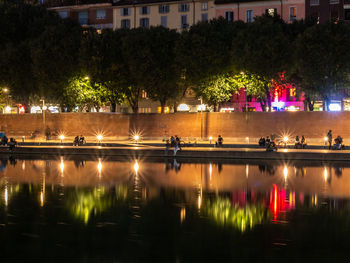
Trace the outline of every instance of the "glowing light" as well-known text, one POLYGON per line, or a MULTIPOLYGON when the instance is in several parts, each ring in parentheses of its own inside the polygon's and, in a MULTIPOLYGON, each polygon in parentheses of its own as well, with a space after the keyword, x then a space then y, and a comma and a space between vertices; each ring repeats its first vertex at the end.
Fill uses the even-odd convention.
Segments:
POLYGON ((139 169, 139 165, 137 161, 135 161, 135 163, 133 167, 136 174, 137 174, 139 169))
POLYGON ((98 134, 97 137, 96 137, 98 141, 101 141, 103 139, 103 135, 102 134, 98 134))
POLYGON ((8 204, 8 190, 6 185, 4 195, 5 202, 5 206, 9 205, 8 204))
POLYGON ((285 143, 288 142, 289 139, 286 135, 285 137, 284 135, 283 140, 285 143))
POLYGON ((97 166, 97 168, 100 175, 102 171, 102 163, 100 158, 97 166))
POLYGON ((324 169, 324 181, 327 182, 328 176, 328 171, 326 167, 324 169))
POLYGON ((47 110, 47 106, 45 104, 42 108, 42 110, 47 110))
POLYGON ((233 112, 234 110, 234 108, 233 107, 229 107, 227 108, 220 108, 220 112, 233 112))
POLYGON ((85 76, 84 78, 85 80, 89 80, 89 76, 85 76))
POLYGON ((181 223, 185 220, 186 216, 186 208, 184 207, 182 207, 180 211, 180 221, 181 223))
POLYGON ((200 111, 205 111, 206 107, 206 105, 204 104, 200 104, 202 105, 198 105, 197 110, 200 111))
POLYGON ((5 113, 11 113, 11 107, 10 106, 6 106, 5 109, 5 113))
POLYGON ((246 137, 245 139, 247 144, 249 144, 249 137, 246 137))
POLYGON ((202 200, 200 194, 198 197, 198 209, 200 209, 202 204, 202 200))
POLYGON ((42 208, 44 204, 44 194, 42 191, 40 194, 40 204, 42 208))
POLYGON ((283 172, 285 181, 287 180, 288 172, 288 170, 287 166, 284 166, 284 168, 283 172))
POLYGON ((285 104, 285 102, 281 101, 275 101, 271 103, 272 107, 275 107, 279 109, 283 108, 285 104))
POLYGON ((133 137, 133 138, 137 143, 140 139, 140 136, 137 134, 136 133, 133 137))
POLYGON ((2 90, 6 93, 9 91, 7 90, 9 89, 5 88, 2 90))
POLYGON ((26 113, 25 112, 25 110, 24 106, 21 106, 19 109, 19 113, 22 114, 26 113))
POLYGON ((64 161, 65 160, 61 159, 60 166, 61 175, 63 175, 65 164, 64 166, 64 161))
POLYGON ((332 111, 341 111, 341 105, 337 103, 333 103, 329 105, 329 110, 332 111))
POLYGON ((246 164, 245 170, 246 176, 247 179, 249 176, 249 164, 246 164))
POLYGON ((209 138, 210 141, 213 139, 211 135, 209 138))
POLYGON ((61 141, 61 144, 64 139, 66 137, 62 134, 60 135, 59 136, 59 137, 61 141))
POLYGON ((41 107, 39 106, 32 106, 30 112, 33 113, 41 113, 41 107))
POLYGON ((22 170, 25 170, 25 161, 23 161, 22 164, 22 170))
POLYGON ((288 106, 288 111, 297 111, 297 108, 294 106, 290 106, 289 108, 288 106))
POLYGON ((210 180, 212 180, 212 165, 210 162, 209 168, 209 172, 210 180))
POLYGON ((186 104, 180 104, 178 107, 178 111, 189 111, 190 109, 188 105, 186 104))
POLYGON ((328 137, 324 137, 324 141, 328 141, 328 137))

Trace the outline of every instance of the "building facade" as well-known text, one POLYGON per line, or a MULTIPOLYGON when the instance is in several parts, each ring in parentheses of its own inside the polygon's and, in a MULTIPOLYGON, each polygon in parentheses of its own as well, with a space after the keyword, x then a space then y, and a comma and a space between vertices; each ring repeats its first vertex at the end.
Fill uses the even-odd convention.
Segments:
POLYGON ((215 6, 213 0, 208 0, 200 1, 202 0, 191 1, 187 0, 183 1, 172 1, 142 0, 138 1, 120 0, 113 0, 113 29, 126 28, 131 28, 144 27, 148 28, 151 26, 163 26, 170 29, 183 30, 200 21, 206 21, 215 18, 215 6))
POLYGON ((107 0, 41 0, 43 5, 45 5, 48 9, 53 10, 57 12, 61 18, 70 18, 76 21, 84 27, 93 27, 99 30, 113 27, 113 17, 112 2, 107 0))
POLYGON ((230 0, 218 0, 215 2, 216 6, 216 18, 222 17, 230 21, 236 21, 241 20, 245 22, 253 22, 254 17, 263 15, 264 14, 268 14, 272 15, 276 14, 280 15, 283 20, 287 22, 291 22, 296 20, 305 19, 305 0, 284 0, 278 1, 272 0, 258 1, 254 0, 250 1, 230 0))

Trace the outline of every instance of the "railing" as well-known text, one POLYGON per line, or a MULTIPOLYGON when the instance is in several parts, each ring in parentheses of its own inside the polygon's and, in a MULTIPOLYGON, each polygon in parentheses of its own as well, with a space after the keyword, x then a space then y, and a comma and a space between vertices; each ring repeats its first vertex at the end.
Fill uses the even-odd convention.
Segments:
POLYGON ((110 0, 46 0, 43 4, 47 7, 59 7, 64 6, 81 5, 93 4, 106 3, 112 3, 112 1, 110 0))

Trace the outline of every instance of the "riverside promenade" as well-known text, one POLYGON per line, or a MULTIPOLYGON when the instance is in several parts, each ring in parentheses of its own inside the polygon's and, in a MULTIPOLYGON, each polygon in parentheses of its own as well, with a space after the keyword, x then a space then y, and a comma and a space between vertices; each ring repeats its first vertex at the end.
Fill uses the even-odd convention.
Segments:
POLYGON ((173 148, 166 147, 164 142, 160 140, 141 141, 137 143, 132 141, 118 141, 108 140, 100 142, 92 141, 83 146, 72 146, 68 139, 61 143, 60 140, 44 141, 46 140, 19 142, 19 145, 11 152, 8 147, 4 146, 0 147, 0 155, 6 155, 19 156, 23 155, 38 156, 49 155, 66 156, 87 155, 99 157, 106 156, 113 156, 154 157, 161 157, 181 159, 197 158, 210 159, 223 159, 230 160, 245 159, 268 160, 306 160, 329 161, 350 161, 350 149, 342 150, 330 150, 324 145, 309 145, 307 149, 293 149, 292 143, 284 147, 280 147, 277 152, 266 152, 265 148, 259 147, 256 143, 252 144, 235 144, 228 142, 222 147, 215 147, 214 143, 210 143, 206 141, 188 145, 184 147, 174 155, 173 148))

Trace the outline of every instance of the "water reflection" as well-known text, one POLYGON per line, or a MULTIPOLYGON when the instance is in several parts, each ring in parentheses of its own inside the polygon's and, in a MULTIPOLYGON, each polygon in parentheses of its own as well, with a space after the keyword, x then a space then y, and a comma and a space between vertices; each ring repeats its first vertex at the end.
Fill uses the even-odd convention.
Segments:
MULTIPOLYGON (((292 163, 274 162, 225 163, 212 161, 208 163, 192 163, 182 160, 107 160, 99 157, 94 160, 71 159, 61 157, 51 160, 34 160, 0 159, 0 226, 4 225, 6 230, 17 236, 16 227, 28 226, 33 235, 46 237, 51 242, 49 246, 56 247, 56 239, 51 239, 59 233, 72 239, 70 231, 76 232, 76 224, 90 243, 95 241, 85 233, 93 228, 94 233, 101 233, 101 239, 96 238, 108 249, 107 243, 118 236, 124 247, 130 242, 135 246, 160 246, 163 252, 168 249, 159 244, 172 242, 176 243, 176 252, 167 253, 173 258, 163 258, 163 261, 173 261, 182 255, 183 248, 180 244, 187 238, 194 244, 196 234, 201 242, 214 245, 222 238, 221 234, 234 236, 239 233, 241 237, 253 232, 257 239, 270 244, 287 244, 286 240, 296 240, 301 242, 307 233, 299 233, 300 237, 294 235, 294 228, 306 232, 302 227, 312 227, 314 222, 322 219, 337 222, 331 225, 342 233, 350 233, 350 213, 350 165, 346 163, 310 163, 296 162, 292 163), (52 232, 49 236, 39 230, 42 228, 52 232), (260 233, 261 229, 269 233, 268 239, 260 233), (110 239, 103 239, 107 232, 111 234, 110 239), (210 240, 206 240, 206 235, 210 235, 210 240), (59 226, 71 226, 67 228, 56 227, 59 226), (288 230, 280 231, 282 227, 288 230)), ((323 231, 328 231, 329 224, 319 224, 323 231)), ((229 245, 220 243, 223 248, 229 245)))

